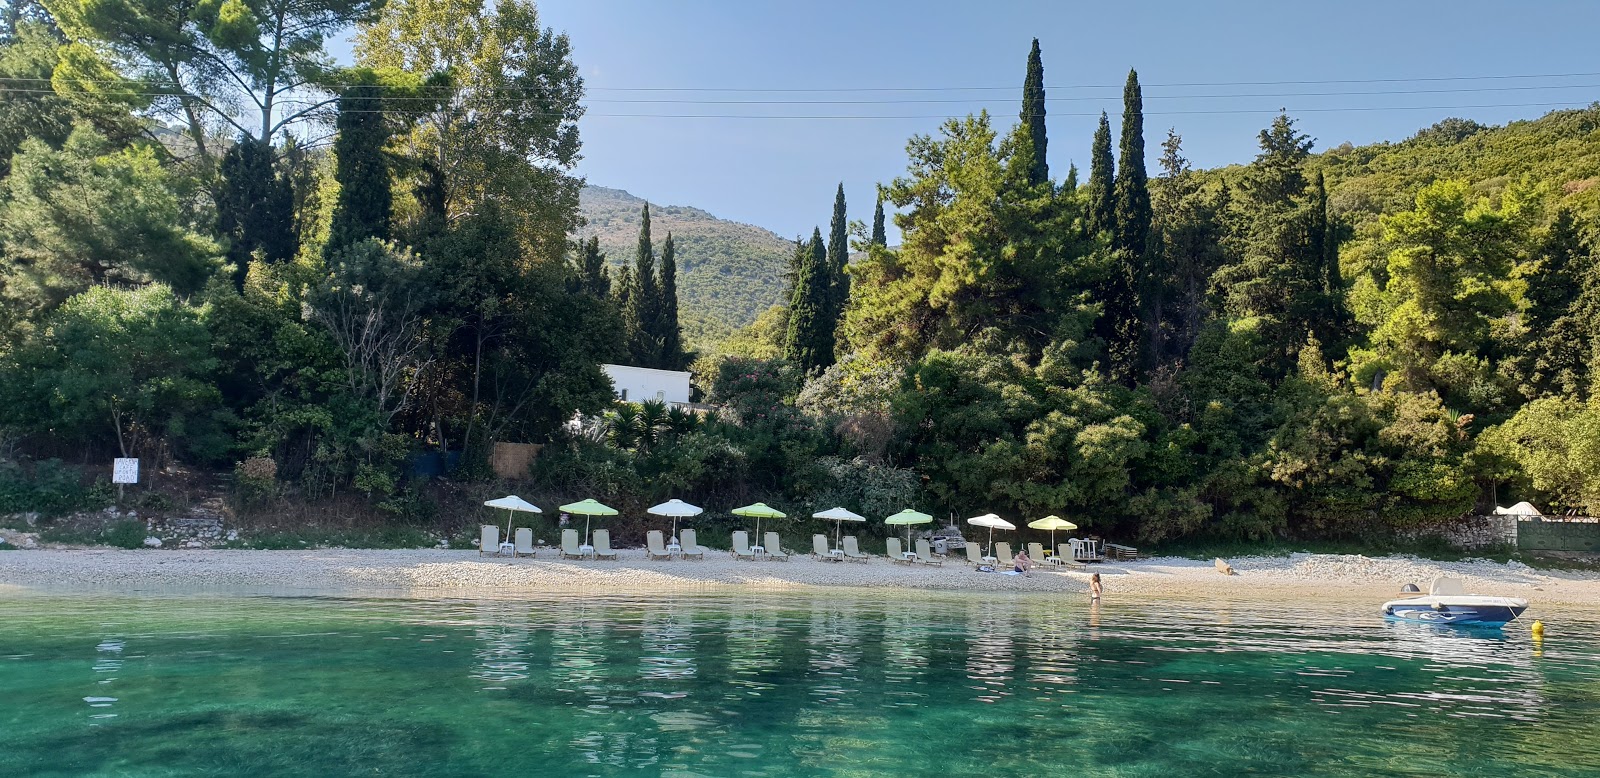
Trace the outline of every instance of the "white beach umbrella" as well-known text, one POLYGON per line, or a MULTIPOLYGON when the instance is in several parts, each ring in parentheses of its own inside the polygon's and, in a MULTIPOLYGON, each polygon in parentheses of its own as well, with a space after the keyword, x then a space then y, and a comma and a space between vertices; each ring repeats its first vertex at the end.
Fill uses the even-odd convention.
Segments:
POLYGON ((498 509, 504 509, 508 511, 508 520, 506 534, 508 541, 511 535, 511 525, 514 512, 542 513, 541 509, 515 495, 509 495, 502 498, 486 501, 485 506, 498 509))
POLYGON ((814 518, 836 521, 836 535, 834 548, 838 548, 842 531, 842 521, 849 521, 864 522, 866 518, 841 507, 837 507, 812 514, 814 518))
POLYGON ((986 556, 993 556, 993 533, 994 529, 1016 530, 1016 526, 992 513, 967 519, 968 524, 989 528, 989 548, 986 556))
POLYGON ((677 536, 676 529, 677 519, 697 516, 703 512, 702 508, 689 504, 678 499, 672 499, 666 502, 651 507, 646 511, 653 515, 669 517, 673 518, 671 539, 675 541, 677 536))

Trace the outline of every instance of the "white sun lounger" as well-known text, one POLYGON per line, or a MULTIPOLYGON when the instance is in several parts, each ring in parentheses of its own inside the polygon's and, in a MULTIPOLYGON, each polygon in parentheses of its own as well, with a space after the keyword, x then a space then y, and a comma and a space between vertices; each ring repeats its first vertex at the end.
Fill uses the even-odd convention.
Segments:
POLYGON ((618 559, 618 553, 611 548, 609 535, 609 531, 605 529, 598 529, 593 532, 594 555, 596 559, 609 559, 614 560, 618 559))
POLYGON ((747 531, 734 531, 732 534, 732 548, 731 552, 735 559, 747 559, 754 560, 757 556, 750 548, 747 531))
POLYGON ((913 560, 905 557, 901 541, 898 537, 890 537, 886 539, 886 554, 891 562, 901 564, 913 564, 913 560))
POLYGON ((647 559, 651 560, 658 559, 671 559, 671 553, 665 548, 663 532, 656 530, 652 530, 647 533, 647 559))
POLYGON ((926 539, 918 539, 915 544, 916 548, 917 561, 926 564, 941 566, 943 560, 939 559, 933 555, 930 541, 926 539))
POLYGON ((813 558, 825 561, 842 561, 842 554, 834 554, 831 550, 825 534, 815 534, 813 537, 813 550, 811 554, 813 558))
POLYGON ((586 555, 580 550, 577 529, 562 529, 561 544, 559 556, 562 559, 582 559, 586 555))
POLYGON ((1008 542, 1003 541, 995 543, 995 553, 997 566, 1003 569, 1015 569, 1015 562, 1008 542))
POLYGON ((481 526, 480 543, 480 556, 491 553, 499 554, 499 535, 497 526, 487 525, 481 526))
POLYGON ((864 562, 869 562, 870 556, 859 551, 857 538, 854 536, 844 536, 842 539, 842 549, 845 558, 853 561, 864 562))
POLYGON ((515 556, 520 556, 524 554, 531 557, 536 556, 536 552, 533 543, 533 534, 531 528, 517 528, 515 532, 515 556))
POLYGON ((764 534, 766 554, 773 560, 778 561, 789 561, 789 555, 781 550, 779 534, 775 532, 767 532, 764 534))
POLYGON ((681 549, 679 553, 682 558, 694 557, 703 560, 705 555, 705 550, 697 544, 695 530, 686 528, 680 531, 680 543, 681 549))

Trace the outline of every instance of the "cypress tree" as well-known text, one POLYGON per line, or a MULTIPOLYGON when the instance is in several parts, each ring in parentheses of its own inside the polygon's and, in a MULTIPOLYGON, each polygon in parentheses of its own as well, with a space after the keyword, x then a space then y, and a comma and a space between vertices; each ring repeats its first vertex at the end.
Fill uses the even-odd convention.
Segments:
POLYGON ((600 249, 597 236, 593 236, 581 244, 579 268, 581 287, 585 292, 598 299, 607 299, 611 293, 611 280, 604 253, 600 249))
POLYGON ((291 185, 286 178, 274 174, 272 147, 242 136, 225 154, 219 166, 221 179, 217 199, 219 231, 230 239, 227 257, 236 269, 236 283, 242 286, 248 264, 257 251, 266 262, 282 262, 291 259, 297 251, 293 221, 293 194, 291 185))
POLYGON ((1075 164, 1069 164, 1069 171, 1062 187, 1066 192, 1071 193, 1075 192, 1078 188, 1078 180, 1079 174, 1075 164))
POLYGON ((1046 153, 1047 149, 1045 88, 1041 53, 1038 39, 1034 37, 1027 63, 1020 119, 1026 127, 1033 146, 1033 159, 1028 178, 1029 183, 1035 185, 1048 181, 1049 175, 1046 153))
POLYGON ((676 281, 675 247, 673 237, 669 230, 661 252, 659 289, 661 305, 657 338, 661 343, 661 352, 658 366, 664 369, 677 370, 683 367, 683 353, 679 316, 676 281))
POLYGON ((644 367, 657 367, 662 344, 659 339, 660 297, 658 288, 653 247, 650 231, 649 209, 647 202, 642 208, 642 221, 624 317, 630 354, 634 365, 644 367))
POLYGON ((880 192, 876 202, 871 233, 871 243, 879 246, 886 247, 886 231, 885 216, 883 206, 883 199, 880 192))
POLYGON ((387 239, 389 233, 389 222, 392 210, 389 161, 385 149, 390 137, 390 129, 382 112, 381 86, 370 83, 363 83, 347 88, 340 97, 334 148, 336 160, 335 177, 340 186, 325 251, 328 255, 367 238, 387 239))
POLYGON ((1092 236, 1104 232, 1112 232, 1115 222, 1114 160, 1112 154, 1108 117, 1103 112, 1091 147, 1091 168, 1087 186, 1089 202, 1087 206, 1086 223, 1088 233, 1092 236))
POLYGON ((785 336, 784 355, 808 374, 826 367, 833 362, 835 323, 828 310, 831 295, 829 276, 830 263, 820 229, 816 229, 808 245, 799 246, 799 269, 790 305, 788 329, 785 336))
POLYGON ((834 363, 831 345, 834 339, 832 328, 836 328, 842 318, 849 296, 849 277, 846 271, 849 259, 848 230, 845 196, 841 182, 837 189, 826 252, 829 292, 828 321, 830 329, 827 339, 830 349, 822 359, 821 366, 825 367, 834 363))
POLYGON ((1115 178, 1116 209, 1113 230, 1116 236, 1115 246, 1128 252, 1130 262, 1140 264, 1145 254, 1151 220, 1151 205, 1145 161, 1145 146, 1143 134, 1142 95, 1136 72, 1130 69, 1124 92, 1124 110, 1119 151, 1120 165, 1115 178))

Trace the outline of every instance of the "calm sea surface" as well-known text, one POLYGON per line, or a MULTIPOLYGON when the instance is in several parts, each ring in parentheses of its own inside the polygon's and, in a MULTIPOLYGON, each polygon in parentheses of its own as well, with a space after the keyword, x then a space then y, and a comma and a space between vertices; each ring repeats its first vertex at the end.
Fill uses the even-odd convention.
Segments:
POLYGON ((1189 601, 1115 601, 1092 610, 1077 598, 841 595, 558 599, 531 601, 406 600, 308 597, 25 595, 0 599, 0 776, 128 775, 715 776, 1017 775, 1600 776, 1600 611, 1534 608, 1550 630, 1542 644, 1531 641, 1525 623, 1499 631, 1466 632, 1382 622, 1375 604, 1281 607, 1189 601))

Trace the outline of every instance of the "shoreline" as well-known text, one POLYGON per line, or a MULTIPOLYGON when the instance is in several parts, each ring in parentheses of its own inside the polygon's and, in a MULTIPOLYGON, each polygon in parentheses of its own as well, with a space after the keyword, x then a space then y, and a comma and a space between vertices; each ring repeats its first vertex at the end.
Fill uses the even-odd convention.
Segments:
POLYGON ((491 598, 536 594, 634 594, 833 591, 1045 594, 1086 600, 1090 573, 1101 574, 1107 598, 1142 597, 1295 602, 1310 599, 1379 602, 1392 597, 1406 582, 1425 587, 1436 574, 1460 577, 1469 592, 1527 598, 1531 604, 1595 605, 1600 602, 1600 572, 1537 569, 1520 563, 1479 560, 1439 562, 1407 556, 1376 557, 1300 553, 1271 557, 1245 557, 1228 560, 1238 574, 1224 577, 1207 561, 1171 557, 1034 571, 1029 577, 974 572, 964 560, 951 560, 941 567, 899 565, 879 557, 867 563, 825 562, 797 556, 787 562, 737 561, 712 550, 704 561, 646 561, 638 551, 623 551, 619 561, 555 561, 547 549, 534 558, 480 557, 476 551, 323 549, 287 551, 219 550, 148 551, 93 548, 17 551, 0 554, 0 597, 9 591, 66 592, 157 590, 173 593, 213 592, 491 598))

